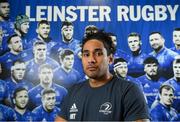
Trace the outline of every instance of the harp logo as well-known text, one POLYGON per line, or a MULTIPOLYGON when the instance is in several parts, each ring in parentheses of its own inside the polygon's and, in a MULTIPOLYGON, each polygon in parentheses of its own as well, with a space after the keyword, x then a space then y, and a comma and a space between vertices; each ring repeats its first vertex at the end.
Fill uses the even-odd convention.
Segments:
POLYGON ((99 112, 104 114, 105 115, 111 114, 112 112, 111 108, 112 110, 112 104, 110 102, 106 102, 100 106, 100 108, 99 112))

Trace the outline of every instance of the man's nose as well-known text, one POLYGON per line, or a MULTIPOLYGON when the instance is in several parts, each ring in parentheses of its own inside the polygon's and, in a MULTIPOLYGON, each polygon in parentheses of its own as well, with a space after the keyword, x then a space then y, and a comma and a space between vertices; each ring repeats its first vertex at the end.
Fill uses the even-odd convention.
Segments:
POLYGON ((88 58, 88 63, 95 63, 96 61, 95 57, 92 53, 88 58))

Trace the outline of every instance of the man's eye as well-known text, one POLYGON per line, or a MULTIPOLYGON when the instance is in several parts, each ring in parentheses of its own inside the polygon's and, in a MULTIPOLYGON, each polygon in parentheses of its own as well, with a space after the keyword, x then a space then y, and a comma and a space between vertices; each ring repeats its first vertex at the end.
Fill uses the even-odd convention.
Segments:
POLYGON ((96 54, 95 52, 96 56, 100 56, 104 54, 101 52, 96 52, 96 54))
POLYGON ((83 57, 88 57, 90 55, 87 53, 83 53, 83 57))

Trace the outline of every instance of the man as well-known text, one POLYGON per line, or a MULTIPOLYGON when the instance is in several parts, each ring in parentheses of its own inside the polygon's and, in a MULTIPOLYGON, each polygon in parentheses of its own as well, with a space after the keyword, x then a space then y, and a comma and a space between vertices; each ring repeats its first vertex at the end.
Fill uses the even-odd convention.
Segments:
POLYGON ((57 99, 56 105, 59 107, 62 100, 66 95, 67 94, 67 90, 65 88, 54 83, 53 82, 53 70, 50 65, 46 64, 44 64, 39 67, 39 71, 38 73, 40 82, 39 85, 36 86, 30 90, 29 91, 30 100, 31 104, 31 109, 32 109, 40 105, 41 105, 41 93, 44 89, 51 88, 55 90, 56 94, 56 101, 57 99))
POLYGON ((15 33, 20 37, 21 37, 21 38, 23 45, 23 49, 28 49, 28 41, 26 37, 26 35, 28 32, 30 26, 29 25, 30 21, 28 16, 26 15, 18 15, 16 18, 14 25, 15 29, 15 33))
POLYGON ((80 55, 81 45, 80 41, 73 38, 74 32, 74 28, 73 23, 68 21, 64 21, 63 23, 62 21, 61 32, 62 37, 61 41, 60 41, 53 47, 51 52, 52 54, 53 59, 56 59, 57 61, 60 60, 56 57, 58 57, 58 52, 63 49, 68 48, 72 50, 74 52, 75 56, 80 57, 81 57, 80 55))
POLYGON ((0 121, 15 121, 16 119, 16 115, 13 109, 7 106, 0 104, 0 113, 1 117, 0 115, 0 121))
POLYGON ((6 38, 11 35, 14 31, 14 26, 13 22, 11 22, 9 18, 10 12, 10 6, 8 0, 1 0, 0 3, 0 26, 2 27, 4 35, 4 38, 6 38))
POLYGON ((180 56, 176 56, 174 61, 173 62, 173 67, 174 77, 165 82, 164 84, 169 84, 173 86, 175 91, 174 92, 175 98, 173 104, 173 108, 177 108, 175 109, 179 112, 177 113, 180 113, 180 82, 179 84, 180 80, 180 56))
POLYGON ((51 27, 49 22, 46 20, 42 20, 38 23, 36 31, 37 35, 38 34, 36 38, 34 38, 30 43, 29 41, 29 46, 32 47, 34 42, 38 41, 42 41, 46 43, 47 47, 47 53, 48 57, 50 55, 50 51, 53 46, 57 44, 57 42, 53 41, 51 37, 50 36, 51 27))
POLYGON ((60 109, 59 108, 55 106, 56 100, 56 94, 55 90, 54 90, 50 88, 48 89, 44 89, 42 92, 42 99, 41 97, 42 104, 33 110, 33 117, 34 115, 33 121, 54 121, 56 117, 60 111, 60 109))
POLYGON ((20 37, 16 34, 15 34, 11 36, 10 37, 8 40, 8 46, 10 50, 11 51, 4 54, 4 55, 0 57, 2 65, 3 69, 4 67, 3 71, 6 72, 3 74, 7 75, 4 77, 7 78, 10 76, 10 70, 13 62, 19 59, 23 58, 21 54, 23 50, 22 41, 20 37))
POLYGON ((172 86, 168 85, 162 85, 160 88, 159 92, 160 94, 160 100, 156 107, 152 109, 150 113, 152 121, 171 121, 173 119, 177 118, 177 113, 175 109, 171 107, 173 106, 172 105, 174 97, 174 90, 172 86))
POLYGON ((125 59, 121 58, 118 58, 114 59, 114 72, 116 76, 125 80, 130 81, 131 81, 137 84, 141 87, 143 86, 140 84, 139 83, 135 78, 131 78, 133 77, 127 75, 128 71, 128 67, 127 62, 125 59))
POLYGON ((72 51, 69 49, 64 49, 60 51, 59 56, 59 60, 61 65, 60 68, 57 69, 54 74, 54 78, 56 83, 66 88, 68 88, 77 83, 79 83, 82 78, 81 77, 80 73, 76 70, 73 68, 74 62, 74 55, 73 51, 72 51))
POLYGON ((132 32, 132 34, 131 32, 128 36, 128 45, 130 49, 132 54, 129 59, 128 62, 128 75, 129 75, 136 78, 145 74, 143 67, 143 62, 147 57, 147 55, 146 54, 142 52, 141 47, 142 43, 141 40, 141 36, 137 33, 132 32))
POLYGON ((178 54, 174 52, 169 49, 166 48, 164 44, 165 43, 165 39, 163 37, 160 32, 152 32, 149 36, 149 41, 151 46, 153 50, 154 51, 150 53, 150 55, 155 57, 158 60, 159 64, 159 69, 160 75, 166 78, 167 79, 171 78, 172 77, 173 77, 172 63, 174 59, 174 57, 178 55, 178 54))
POLYGON ((9 18, 10 8, 9 4, 7 0, 1 0, 0 5, 0 21, 7 21, 9 18))
POLYGON ((122 58, 126 60, 129 60, 130 56, 125 52, 123 50, 119 49, 117 45, 118 45, 117 42, 117 36, 115 34, 111 33, 109 33, 110 36, 116 48, 116 51, 114 55, 115 58, 122 58))
POLYGON ((27 89, 27 90, 31 90, 29 89, 33 88, 33 84, 30 82, 25 80, 24 75, 25 77, 26 67, 25 62, 20 60, 16 60, 18 61, 13 62, 13 64, 11 68, 11 77, 7 79, 6 80, 7 85, 9 94, 10 94, 10 97, 13 98, 13 93, 15 89, 19 87, 23 87, 27 89))
POLYGON ((52 59, 47 56, 47 46, 45 42, 41 41, 36 41, 38 42, 35 42, 33 46, 33 50, 34 58, 28 62, 27 63, 27 70, 26 79, 31 82, 35 85, 39 84, 38 83, 39 78, 38 75, 38 68, 43 64, 50 64, 52 66, 53 70, 54 70, 59 67, 58 61, 57 63, 56 61, 52 59))
POLYGON ((114 63, 113 68, 114 66, 114 71, 115 75, 119 78, 121 78, 128 81, 133 82, 138 85, 138 86, 142 91, 143 93, 143 89, 142 85, 137 79, 127 75, 128 71, 128 67, 127 62, 125 59, 121 58, 116 58, 115 60, 114 58, 114 63))
POLYGON ((16 115, 17 118, 16 121, 32 121, 32 112, 27 109, 28 101, 29 101, 28 90, 26 88, 22 87, 17 87, 19 88, 16 88, 13 94, 13 102, 15 106, 14 108, 16 115))
POLYGON ((158 60, 154 57, 151 56, 147 58, 144 61, 144 67, 145 75, 142 76, 138 78, 138 81, 142 84, 144 93, 147 99, 147 102, 150 109, 152 104, 154 102, 155 98, 158 94, 159 89, 162 83, 166 81, 166 79, 162 77, 161 78, 158 72, 158 69, 159 65, 158 60))
POLYGON ((146 104, 143 95, 135 84, 118 78, 113 76, 109 71, 109 66, 113 61, 113 56, 115 49, 110 37, 107 33, 101 31, 88 36, 83 39, 82 50, 82 61, 84 70, 86 74, 89 78, 88 80, 72 87, 68 92, 67 96, 64 100, 61 107, 61 112, 60 117, 57 117, 56 121, 66 121, 64 120, 73 121, 131 121, 144 121, 148 120, 148 113, 146 104))
POLYGON ((179 54, 180 54, 180 28, 175 28, 173 32, 173 39, 174 47, 171 48, 171 50, 179 54))

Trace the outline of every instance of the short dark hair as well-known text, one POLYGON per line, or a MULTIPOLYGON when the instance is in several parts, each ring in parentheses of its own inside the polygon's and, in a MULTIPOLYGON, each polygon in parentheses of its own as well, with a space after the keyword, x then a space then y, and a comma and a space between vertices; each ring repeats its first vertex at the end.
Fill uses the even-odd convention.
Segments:
POLYGON ((127 64, 127 61, 123 58, 119 57, 121 58, 115 58, 114 60, 114 64, 118 63, 119 62, 126 62, 127 64))
POLYGON ((180 28, 175 28, 174 31, 180 31, 180 28))
POLYGON ((74 52, 72 50, 68 49, 62 49, 61 51, 60 49, 59 55, 61 59, 62 60, 63 60, 65 56, 70 55, 74 55, 74 52))
POLYGON ((46 42, 42 41, 38 41, 40 40, 36 41, 33 43, 33 48, 38 45, 46 45, 46 42))
POLYGON ((63 28, 65 26, 73 26, 73 23, 69 21, 66 20, 62 22, 62 24, 61 28, 63 28))
POLYGON ((180 56, 178 56, 180 55, 176 56, 173 62, 174 63, 180 63, 180 56))
POLYGON ((13 93, 13 98, 16 98, 18 92, 23 91, 27 91, 28 93, 28 90, 24 87, 19 87, 15 88, 15 89, 13 93))
POLYGON ((19 37, 19 35, 18 34, 14 34, 10 36, 9 35, 7 42, 9 45, 11 43, 11 39, 14 37, 19 37))
POLYGON ((114 43, 113 43, 111 38, 108 33, 107 33, 102 30, 100 30, 96 33, 94 33, 90 34, 83 38, 82 43, 82 51, 83 53, 83 48, 85 43, 92 39, 96 39, 101 42, 102 42, 107 51, 107 55, 109 56, 110 54, 114 54, 116 50, 114 43))
POLYGON ((123 58, 115 58, 114 61, 114 68, 118 66, 119 66, 119 62, 126 62, 127 64, 127 61, 123 58))
POLYGON ((13 66, 17 63, 24 63, 25 65, 25 61, 21 60, 23 59, 19 59, 15 61, 12 63, 12 67, 13 66))
POLYGON ((163 35, 161 33, 157 31, 154 31, 150 33, 149 36, 155 34, 159 34, 161 36, 163 35))
POLYGON ((143 64, 145 65, 146 64, 150 64, 157 63, 155 64, 159 65, 159 63, 157 59, 155 57, 151 56, 149 57, 148 57, 144 60, 143 64))
POLYGON ((46 88, 48 89, 44 89, 41 93, 41 96, 44 96, 45 94, 54 93, 56 94, 55 90, 51 88, 46 88))
POLYGON ((141 40, 141 38, 140 34, 139 34, 135 32, 131 32, 128 36, 129 37, 133 37, 131 36, 135 37, 139 37, 139 40, 141 40))
POLYGON ((40 23, 37 24, 38 29, 39 27, 39 26, 43 24, 50 25, 50 23, 46 20, 42 20, 38 22, 40 23))
POLYGON ((7 0, 0 0, 0 3, 9 3, 9 1, 7 0))
POLYGON ((170 90, 171 88, 173 91, 174 94, 174 87, 172 85, 168 84, 162 84, 159 89, 159 93, 162 94, 162 89, 170 90))

